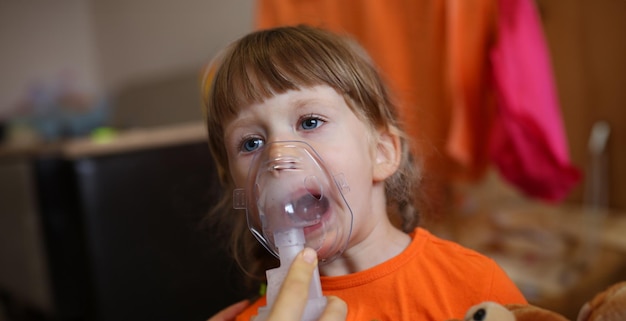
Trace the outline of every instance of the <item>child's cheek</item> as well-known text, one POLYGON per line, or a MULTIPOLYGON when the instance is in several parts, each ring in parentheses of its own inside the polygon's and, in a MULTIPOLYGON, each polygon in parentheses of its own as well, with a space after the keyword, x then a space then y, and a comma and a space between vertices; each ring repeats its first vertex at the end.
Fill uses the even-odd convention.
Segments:
POLYGON ((245 185, 245 181, 247 176, 249 165, 241 164, 237 163, 233 164, 231 162, 231 178, 232 178, 235 185, 235 186, 239 187, 243 187, 245 185))

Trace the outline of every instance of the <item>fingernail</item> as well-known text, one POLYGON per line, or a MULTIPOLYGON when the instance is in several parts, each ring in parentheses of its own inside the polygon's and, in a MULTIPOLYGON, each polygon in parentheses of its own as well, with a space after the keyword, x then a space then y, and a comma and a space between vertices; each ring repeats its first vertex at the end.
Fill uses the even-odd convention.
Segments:
POLYGON ((308 263, 313 264, 317 258, 317 254, 316 251, 310 248, 305 248, 302 253, 303 257, 304 260, 308 263))

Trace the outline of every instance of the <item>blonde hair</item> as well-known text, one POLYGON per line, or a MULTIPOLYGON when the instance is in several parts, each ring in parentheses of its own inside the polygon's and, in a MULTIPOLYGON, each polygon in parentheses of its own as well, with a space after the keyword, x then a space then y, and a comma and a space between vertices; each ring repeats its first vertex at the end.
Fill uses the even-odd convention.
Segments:
POLYGON ((234 185, 229 173, 229 167, 224 138, 224 125, 237 115, 239 108, 287 91, 319 85, 328 85, 344 96, 347 103, 356 115, 373 128, 386 130, 399 136, 401 141, 401 164, 395 174, 386 180, 386 193, 390 219, 405 232, 411 231, 418 225, 417 201, 415 197, 419 180, 419 170, 411 154, 408 140, 398 121, 398 116, 390 94, 381 76, 364 49, 351 39, 321 29, 300 25, 258 31, 248 34, 221 51, 206 68, 201 84, 210 149, 215 161, 224 194, 221 200, 209 214, 209 222, 219 225, 218 229, 232 235, 229 246, 239 264, 253 275, 263 278, 263 271, 272 265, 263 259, 269 256, 266 250, 253 238, 246 225, 245 214, 232 211, 232 192, 234 185))

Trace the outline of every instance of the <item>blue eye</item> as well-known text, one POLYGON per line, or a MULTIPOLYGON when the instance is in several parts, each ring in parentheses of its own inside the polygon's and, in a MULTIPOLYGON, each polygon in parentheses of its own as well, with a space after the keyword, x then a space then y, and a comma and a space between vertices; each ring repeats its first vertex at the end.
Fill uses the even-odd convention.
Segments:
POLYGON ((302 129, 307 130, 311 130, 320 127, 324 122, 322 119, 315 117, 312 116, 305 119, 301 122, 301 125, 302 129))
POLYGON ((253 139, 248 139, 242 142, 241 146, 241 150, 245 152, 251 152, 259 148, 264 145, 264 141, 262 139, 258 138, 251 138, 253 139))

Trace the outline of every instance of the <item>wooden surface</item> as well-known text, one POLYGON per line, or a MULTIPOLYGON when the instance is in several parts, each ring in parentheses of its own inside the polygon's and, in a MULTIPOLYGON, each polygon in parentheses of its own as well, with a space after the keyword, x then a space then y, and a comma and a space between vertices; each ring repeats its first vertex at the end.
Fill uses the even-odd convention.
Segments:
POLYGON ((107 139, 100 140, 89 137, 78 138, 52 143, 46 143, 33 139, 16 144, 8 143, 0 147, 0 158, 31 157, 54 154, 70 159, 97 156, 170 146, 207 141, 207 136, 205 125, 201 122, 194 122, 147 128, 139 128, 115 132, 107 139))
POLYGON ((142 129, 134 129, 118 133, 109 141, 100 143, 90 138, 85 138, 68 141, 62 148, 62 153, 68 158, 74 158, 94 156, 153 148, 171 146, 187 143, 207 141, 207 135, 204 123, 189 123, 187 124, 173 125, 142 129))

